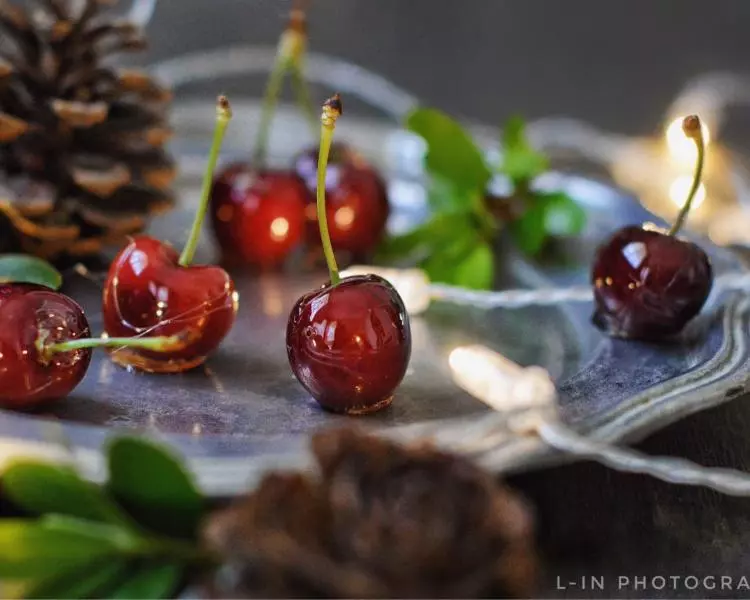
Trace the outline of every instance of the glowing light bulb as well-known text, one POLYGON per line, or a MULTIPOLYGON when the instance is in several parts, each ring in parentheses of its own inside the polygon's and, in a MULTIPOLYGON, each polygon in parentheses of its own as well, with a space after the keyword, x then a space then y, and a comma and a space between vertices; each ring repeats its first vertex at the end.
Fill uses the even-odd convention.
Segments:
MULTIPOLYGON (((675 161, 681 164, 690 165, 694 164, 697 158, 697 150, 695 146, 695 142, 686 136, 682 128, 684 117, 678 117, 670 123, 665 133, 667 146, 670 154, 675 161)), ((706 123, 702 121, 702 130, 705 143, 708 144, 710 140, 710 132, 706 123)))
POLYGON ((276 241, 280 241, 284 240, 287 236, 289 231, 289 223, 287 219, 283 217, 277 217, 271 222, 270 226, 270 230, 272 238, 276 241))
MULTIPOLYGON (((684 175, 676 178, 671 184, 669 190, 669 198, 678 208, 682 208, 686 201, 689 192, 692 185, 693 179, 691 175, 684 175)), ((706 188, 702 182, 698 188, 695 196, 693 200, 692 209, 697 209, 706 200, 706 188)))
POLYGON ((486 347, 479 345, 456 347, 449 356, 449 363, 454 381, 461 388, 494 409, 501 412, 534 409, 551 408, 555 406, 556 393, 554 385, 545 369, 535 366, 524 368, 502 355, 486 347))
POLYGON ((334 216, 334 220, 336 224, 340 229, 344 230, 348 230, 351 226, 354 220, 354 210, 348 206, 344 206, 335 211, 334 216))
POLYGON ((378 275, 393 285, 403 300, 408 313, 412 315, 422 314, 430 305, 430 283, 425 273, 419 269, 400 269, 355 265, 348 268, 341 273, 341 277, 370 274, 378 275))

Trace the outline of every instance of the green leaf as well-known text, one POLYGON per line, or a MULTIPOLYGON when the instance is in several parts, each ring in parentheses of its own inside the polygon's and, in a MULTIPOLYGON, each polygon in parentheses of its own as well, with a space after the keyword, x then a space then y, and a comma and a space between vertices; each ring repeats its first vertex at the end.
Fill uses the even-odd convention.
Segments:
POLYGON ((527 183, 549 169, 549 162, 545 155, 532 148, 527 139, 525 131, 525 123, 521 117, 512 117, 506 124, 503 130, 503 157, 500 167, 500 171, 509 177, 515 186, 527 183))
POLYGON ((378 262, 392 262, 402 259, 421 259, 423 254, 432 254, 435 248, 450 244, 455 238, 478 237, 479 231, 471 221, 471 215, 467 213, 437 213, 424 223, 404 234, 387 238, 381 244, 378 250, 376 258, 378 262))
POLYGON ((563 192, 537 193, 531 195, 530 206, 521 218, 513 222, 510 228, 516 244, 526 254, 533 256, 539 253, 550 236, 572 236, 578 234, 585 227, 586 216, 585 212, 579 205, 563 192))
POLYGON ((135 598, 145 600, 158 600, 164 598, 170 598, 176 589, 184 573, 184 565, 176 563, 152 564, 144 564, 139 566, 130 577, 110 593, 107 597, 118 600, 130 600, 135 598))
POLYGON ((440 177, 450 182, 458 190, 484 190, 492 175, 481 151, 458 122, 439 110, 424 108, 417 108, 406 117, 405 125, 411 131, 421 136, 427 144, 425 164, 431 175, 440 177))
POLYGON ((110 590, 120 582, 127 572, 129 564, 125 558, 110 557, 105 561, 98 559, 76 569, 46 577, 36 581, 24 591, 24 599, 55 599, 59 598, 72 599, 97 598, 102 597, 102 593, 110 590))
POLYGON ((532 256, 538 254, 541 250, 547 237, 545 229, 545 211, 542 203, 534 203, 528 208, 520 218, 510 223, 510 231, 517 247, 526 254, 532 256))
POLYGON ((195 534, 204 510, 204 502, 191 477, 178 460, 160 446, 140 438, 122 437, 114 440, 109 447, 109 488, 117 500, 144 526, 154 531, 168 535, 191 537, 195 534))
POLYGON ((119 524, 128 524, 129 520, 105 494, 102 488, 82 479, 71 467, 33 462, 15 462, 6 469, 2 477, 4 491, 11 500, 20 507, 34 514, 41 515, 48 513, 56 513, 95 521, 119 524))
POLYGON ((62 572, 88 563, 103 556, 116 554, 124 550, 122 537, 115 527, 95 524, 82 521, 75 527, 68 523, 65 527, 56 522, 6 519, 0 521, 0 578, 19 579, 44 577, 56 572, 62 572))
POLYGON ((481 290, 491 288, 494 278, 494 255, 491 247, 487 242, 479 241, 460 262, 456 267, 453 278, 453 284, 467 288, 481 290))
POLYGON ((561 237, 577 235, 584 229, 586 221, 586 214, 583 208, 564 192, 553 192, 551 193, 540 193, 536 195, 538 200, 544 204, 545 220, 545 230, 547 234, 561 237))
POLYGON ((41 259, 31 256, 20 254, 5 254, 0 256, 0 283, 32 283, 45 286, 57 290, 62 284, 62 276, 52 265, 41 259))

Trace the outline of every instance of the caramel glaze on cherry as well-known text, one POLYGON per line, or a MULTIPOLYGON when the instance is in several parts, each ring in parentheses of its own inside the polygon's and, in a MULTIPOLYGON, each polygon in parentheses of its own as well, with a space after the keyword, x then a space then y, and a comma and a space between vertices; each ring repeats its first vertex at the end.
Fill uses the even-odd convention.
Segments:
POLYGON ((69 297, 45 287, 31 284, 9 284, 0 284, 0 406, 6 408, 25 408, 67 396, 80 382, 85 375, 91 359, 91 349, 81 349, 55 353, 47 357, 41 355, 39 345, 90 337, 89 324, 80 306, 69 297))
POLYGON ((407 313, 400 296, 386 280, 374 275, 365 275, 344 278, 335 286, 327 285, 300 298, 295 305, 289 318, 286 340, 288 357, 293 372, 305 388, 321 406, 330 411, 351 414, 362 414, 379 410, 390 404, 395 390, 405 375, 411 352, 411 335, 407 313))
POLYGON ((223 261, 227 264, 254 266, 262 270, 274 269, 280 266, 302 241, 304 233, 304 211, 307 204, 314 201, 303 181, 291 171, 262 169, 256 170, 245 164, 237 163, 224 170, 214 181, 211 200, 211 220, 214 236, 221 249, 223 261))
POLYGON ((630 226, 617 231, 611 239, 599 249, 594 262, 592 278, 596 307, 593 320, 596 325, 612 336, 647 340, 660 340, 678 334, 688 322, 699 313, 709 294, 712 284, 712 268, 707 254, 697 245, 657 231, 635 226, 630 226))
POLYGON ((215 266, 179 266, 179 254, 171 247, 151 237, 141 236, 133 239, 113 260, 106 280, 103 297, 103 313, 105 330, 110 337, 157 336, 182 335, 186 341, 181 347, 169 352, 157 352, 134 348, 117 350, 111 354, 114 361, 126 366, 134 366, 142 370, 154 372, 171 372, 182 371, 200 364, 216 349, 233 325, 238 307, 238 303, 233 281, 223 269, 215 266))
MULTIPOLYGON (((374 251, 384 235, 389 212, 389 204, 385 182, 375 169, 356 151, 349 145, 333 142, 326 174, 326 212, 331 240, 334 250, 350 254, 351 260, 364 260, 374 251)), ((295 160, 295 172, 306 182, 309 189, 315 192, 318 155, 318 148, 313 148, 302 153, 295 160)), ((316 213, 315 198, 310 194, 306 211, 306 241, 313 247, 320 247, 320 237, 316 213)))

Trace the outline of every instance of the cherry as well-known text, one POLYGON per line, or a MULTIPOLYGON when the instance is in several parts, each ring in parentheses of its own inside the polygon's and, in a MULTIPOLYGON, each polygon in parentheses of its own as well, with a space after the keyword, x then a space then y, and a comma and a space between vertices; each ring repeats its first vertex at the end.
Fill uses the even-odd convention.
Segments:
POLYGON ((281 265, 303 239, 305 218, 304 210, 310 194, 302 180, 293 173, 280 170, 255 169, 245 164, 238 163, 230 166, 215 180, 212 192, 211 214, 214 236, 221 249, 224 262, 231 264, 251 265, 263 270, 276 268, 281 265))
POLYGON ((634 226, 629 226, 619 230, 597 252, 593 266, 592 277, 596 307, 593 322, 611 336, 649 340, 659 340, 678 334, 690 320, 699 313, 707 298, 712 286, 712 268, 707 254, 696 244, 676 237, 687 217, 694 197, 700 185, 705 155, 705 146, 699 118, 695 115, 684 118, 683 130, 696 144, 698 155, 693 183, 687 199, 670 231, 666 232, 634 226))
POLYGON ((405 375, 411 352, 411 334, 408 316, 402 299, 393 287, 383 279, 374 275, 362 275, 340 278, 328 230, 325 201, 326 166, 336 120, 341 114, 341 101, 338 94, 327 101, 323 107, 318 173, 317 202, 318 220, 322 245, 330 274, 330 282, 320 289, 304 295, 297 301, 289 317, 286 339, 289 363, 297 379, 321 406, 332 411, 350 414, 364 414, 384 408, 392 402, 394 391, 405 375))
POLYGON ((196 249, 202 224, 208 205, 212 176, 226 128, 231 116, 231 110, 226 97, 220 97, 217 106, 217 125, 204 180, 201 200, 188 241, 181 256, 170 246, 148 236, 136 237, 116 256, 110 267, 104 288, 103 301, 104 328, 109 335, 127 337, 145 335, 171 335, 182 332, 182 343, 168 352, 152 352, 147 349, 132 348, 112 354, 115 363, 151 372, 175 372, 187 370, 203 363, 209 354, 216 349, 233 325, 238 307, 238 298, 232 279, 223 269, 215 266, 190 266, 196 249))
POLYGON ((40 285, 24 283, 0 283, 0 408, 26 408, 67 396, 82 380, 90 363, 92 348, 106 346, 120 348, 128 345, 168 350, 181 342, 179 336, 168 338, 155 337, 123 340, 112 338, 90 338, 90 327, 82 309, 75 301, 65 295, 40 285))
POLYGON ((292 170, 273 170, 265 166, 270 126, 285 74, 291 70, 302 108, 309 104, 306 99, 308 94, 301 72, 301 63, 306 44, 305 15, 299 6, 292 10, 288 25, 280 39, 275 63, 268 80, 252 163, 232 164, 218 176, 213 185, 211 208, 213 233, 226 263, 248 265, 264 270, 278 268, 302 241, 304 233, 305 208, 314 198, 301 179, 292 170))
MULTIPOLYGON (((348 253, 352 261, 364 260, 372 253, 383 238, 389 213, 389 204, 385 182, 375 169, 356 151, 345 144, 333 144, 325 183, 327 199, 327 213, 332 244, 335 250, 348 253)), ((316 175, 318 156, 317 147, 298 155, 295 161, 295 170, 312 191, 316 188, 316 175)), ((317 214, 311 195, 306 212, 308 244, 319 247, 320 241, 318 233, 317 214)))

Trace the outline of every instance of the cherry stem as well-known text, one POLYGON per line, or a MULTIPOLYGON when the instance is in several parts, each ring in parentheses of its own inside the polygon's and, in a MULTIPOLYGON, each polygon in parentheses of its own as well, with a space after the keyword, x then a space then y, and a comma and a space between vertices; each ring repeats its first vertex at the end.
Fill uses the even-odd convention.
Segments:
POLYGON ((697 152, 697 156, 692 185, 689 191, 688 196, 675 221, 668 233, 671 237, 677 235, 683 226, 691 209, 692 202, 700 186, 704 167, 705 157, 705 140, 703 135, 701 119, 696 115, 689 115, 683 121, 683 130, 686 136, 693 140, 696 146, 697 152))
POLYGON ((306 30, 306 18, 304 8, 300 2, 291 10, 287 26, 280 37, 275 60, 267 83, 262 106, 260 122, 255 142, 255 146, 253 154, 253 164, 258 168, 262 167, 266 160, 268 143, 271 125, 281 92, 285 75, 291 70, 295 91, 300 108, 304 114, 311 116, 313 129, 315 131, 317 121, 309 99, 309 93, 302 72, 302 63, 306 48, 307 39, 306 30))
POLYGON ((317 130, 318 119, 307 82, 304 75, 304 70, 300 59, 291 65, 291 72, 292 80, 299 109, 305 116, 313 133, 317 130))
POLYGON ((223 139, 229 122, 232 116, 231 106, 226 96, 220 96, 217 101, 217 115, 214 136, 203 181, 200 201, 188 240, 178 261, 179 265, 186 266, 192 262, 197 248, 202 226, 209 204, 213 180, 213 175, 218 159, 223 139))
POLYGON ((340 280, 339 272, 331 242, 327 221, 326 208, 326 170, 336 121, 342 113, 341 97, 337 94, 327 100, 323 105, 321 121, 320 146, 318 156, 317 179, 317 214, 323 250, 328 268, 332 285, 336 285, 340 280))
POLYGON ((108 347, 125 348, 135 348, 161 352, 173 351, 184 343, 185 339, 183 335, 173 336, 133 337, 115 338, 111 337, 93 338, 83 338, 48 344, 44 344, 44 339, 40 337, 37 343, 37 348, 43 357, 48 357, 52 354, 77 350, 108 347))

